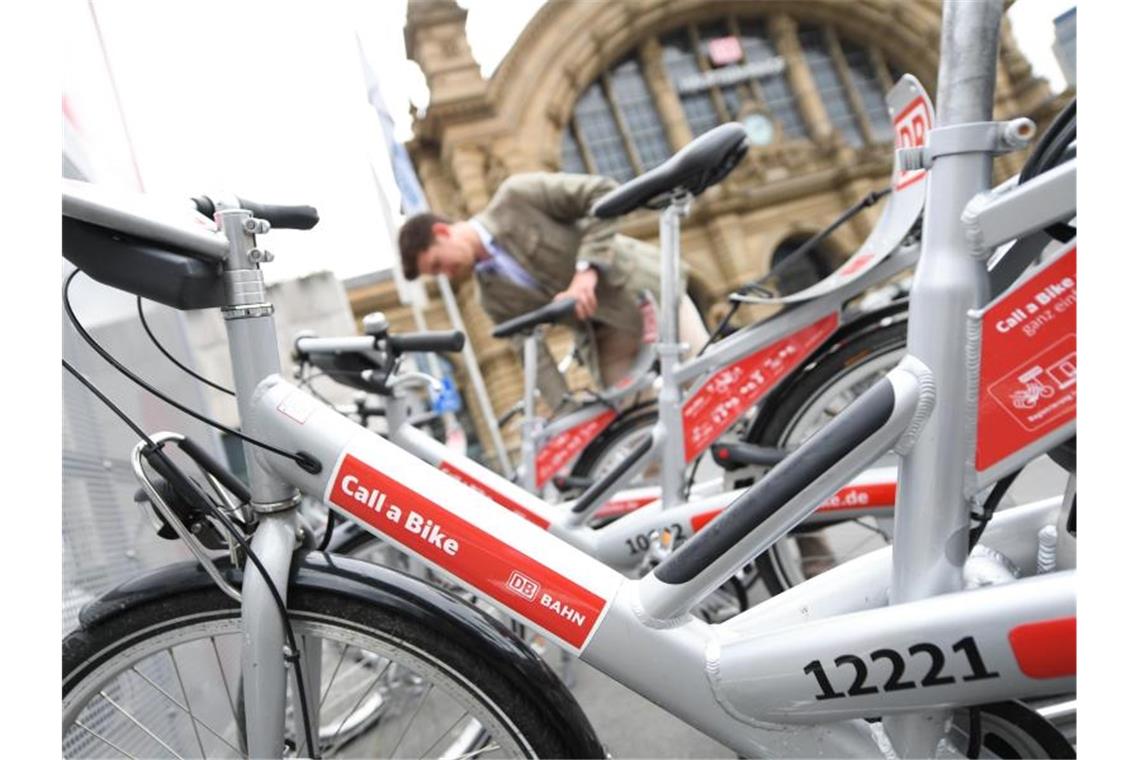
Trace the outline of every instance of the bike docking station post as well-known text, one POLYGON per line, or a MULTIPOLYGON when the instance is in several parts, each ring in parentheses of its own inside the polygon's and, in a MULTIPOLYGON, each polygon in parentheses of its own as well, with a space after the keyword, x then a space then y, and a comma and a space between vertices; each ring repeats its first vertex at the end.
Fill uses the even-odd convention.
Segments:
MULTIPOLYGON (((269 252, 256 248, 255 233, 268 233, 269 223, 255 218, 248 210, 222 207, 217 213, 219 224, 230 244, 223 275, 227 305, 222 310, 228 336, 241 427, 256 436, 254 408, 258 384, 267 377, 280 374, 280 361, 272 305, 268 302, 259 262, 271 260, 269 252)), ((248 558, 242 584, 242 683, 249 756, 266 757, 279 755, 284 728, 287 669, 282 654, 286 648, 283 624, 269 587, 248 558)), ((243 448, 250 479, 251 504, 259 523, 251 548, 268 571, 282 600, 286 599, 289 569, 299 533, 295 508, 301 498, 298 491, 261 463, 259 454, 247 443, 243 448)), ((306 667, 307 680, 314 669, 306 667)))
POLYGON ((676 372, 683 347, 679 341, 678 316, 680 305, 680 223, 691 209, 692 195, 686 190, 675 190, 669 200, 669 205, 662 210, 659 228, 662 257, 661 266, 661 309, 657 350, 659 355, 661 375, 664 380, 658 399, 658 419, 653 432, 654 449, 661 450, 662 505, 666 509, 684 502, 685 462, 684 437, 668 431, 683 431, 681 390, 676 381, 676 372))
MULTIPOLYGON (((918 168, 915 156, 922 156, 921 166, 929 171, 921 253, 912 290, 907 340, 909 360, 921 363, 933 376, 936 400, 930 418, 908 451, 901 452, 895 522, 890 603, 901 604, 962 590, 968 549, 970 499, 965 490, 965 475, 973 459, 964 410, 968 408, 969 382, 967 363, 968 313, 984 304, 989 297, 986 263, 973 255, 961 217, 969 201, 990 187, 993 154, 998 151, 992 117, 1002 0, 948 0, 944 3, 935 128, 929 136, 927 147, 910 149, 904 157, 909 168, 918 168)), ((883 725, 899 757, 931 757, 946 730, 950 711, 940 710, 917 714, 884 717, 883 725)))

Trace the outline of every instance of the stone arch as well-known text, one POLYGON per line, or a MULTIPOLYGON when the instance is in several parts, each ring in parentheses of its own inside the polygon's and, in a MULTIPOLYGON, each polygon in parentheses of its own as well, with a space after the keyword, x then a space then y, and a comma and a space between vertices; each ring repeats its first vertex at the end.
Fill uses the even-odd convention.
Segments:
POLYGON ((624 0, 603 3, 550 2, 537 11, 489 82, 489 96, 495 104, 500 123, 541 138, 529 148, 534 165, 555 168, 562 130, 581 92, 612 64, 634 51, 647 38, 677 25, 722 17, 727 14, 772 16, 783 13, 799 21, 831 24, 845 40, 877 46, 888 60, 918 76, 933 93, 937 70, 941 4, 931 0, 871 0, 855 3, 838 0, 775 0, 756 4, 757 12, 743 11, 740 3, 729 0, 624 0))

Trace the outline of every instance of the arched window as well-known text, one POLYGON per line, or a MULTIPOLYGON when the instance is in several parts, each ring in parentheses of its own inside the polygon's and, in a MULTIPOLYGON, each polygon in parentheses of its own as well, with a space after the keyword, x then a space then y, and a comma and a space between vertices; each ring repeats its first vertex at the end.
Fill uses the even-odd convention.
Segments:
POLYGON ((606 174, 622 182, 661 163, 680 146, 670 145, 661 117, 660 98, 677 99, 690 132, 695 136, 729 120, 743 121, 755 146, 808 140, 809 133, 801 104, 805 88, 815 88, 832 127, 846 143, 856 148, 890 143, 893 133, 884 94, 900 74, 877 49, 843 40, 832 27, 806 24, 781 26, 779 37, 766 17, 728 15, 668 30, 657 36, 665 82, 650 87, 642 69, 642 58, 633 52, 612 66, 581 93, 561 139, 562 170, 606 174), (788 75, 790 55, 802 61, 810 75, 810 83, 800 78, 794 86, 788 75))
POLYGON ((830 275, 838 266, 838 261, 824 246, 818 245, 789 261, 788 257, 810 238, 811 234, 797 234, 788 237, 778 245, 772 255, 770 273, 787 261, 776 276, 774 285, 780 294, 788 295, 797 292, 814 284, 830 275))

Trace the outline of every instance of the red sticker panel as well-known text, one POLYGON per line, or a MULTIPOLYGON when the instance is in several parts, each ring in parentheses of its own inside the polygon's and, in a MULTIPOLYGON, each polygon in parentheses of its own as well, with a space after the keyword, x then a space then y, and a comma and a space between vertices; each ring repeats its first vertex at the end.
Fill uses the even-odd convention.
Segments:
POLYGON ((591 441, 601 433, 617 415, 616 411, 607 409, 597 416, 566 431, 551 439, 536 456, 536 481, 538 486, 542 486, 569 461, 575 456, 591 441))
POLYGON ((329 500, 412 552, 438 565, 573 646, 581 648, 599 621, 605 604, 603 599, 539 562, 347 453, 333 479, 329 500))
POLYGON ((439 464, 439 469, 465 485, 482 494, 498 504, 544 529, 549 529, 549 522, 509 497, 496 491, 448 462, 444 461, 439 464))
POLYGON ((840 512, 846 510, 857 510, 871 508, 893 508, 896 500, 897 483, 893 482, 886 483, 868 483, 845 486, 818 507, 816 511, 827 512, 840 512))
POLYGON ((1077 395, 1076 298, 1076 243, 1070 249, 1036 275, 988 307, 982 319, 981 360, 978 406, 976 468, 983 471, 1057 428, 1075 419, 1077 395))
POLYGON ((660 499, 660 494, 655 495, 612 499, 599 508, 594 515, 594 519, 601 519, 624 515, 634 511, 660 499))
POLYGON ((1067 617, 1019 625, 1009 631, 1008 638, 1019 667, 1026 676, 1038 679, 1056 678, 1075 675, 1077 667, 1076 640, 1076 617, 1067 617))
MULTIPOLYGON (((927 137, 932 128, 933 117, 923 95, 915 98, 894 118, 895 140, 895 149, 917 147, 926 145, 927 137)), ((900 170, 893 183, 894 190, 900 190, 920 180, 926 174, 924 169, 906 171, 900 170)))
POLYGON ((767 346, 712 375, 684 404, 682 414, 685 437, 685 459, 690 461, 703 451, 779 381, 801 363, 838 328, 838 315, 833 313, 789 336, 767 346))

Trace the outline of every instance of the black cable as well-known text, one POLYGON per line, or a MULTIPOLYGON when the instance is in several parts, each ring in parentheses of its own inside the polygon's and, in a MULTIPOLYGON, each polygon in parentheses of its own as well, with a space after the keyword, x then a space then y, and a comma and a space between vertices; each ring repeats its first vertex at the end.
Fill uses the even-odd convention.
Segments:
POLYGON ((728 312, 721 320, 714 331, 711 333, 709 338, 696 355, 698 357, 704 354, 707 349, 718 339, 727 327, 729 322, 739 309, 742 304, 740 301, 732 301, 728 312))
POLYGON ((845 210, 824 228, 807 239, 760 279, 744 285, 737 290, 738 293, 760 290, 770 293, 761 283, 772 280, 780 274, 795 265, 824 239, 860 212, 876 204, 879 200, 892 192, 890 187, 880 190, 872 191, 850 207, 845 210))
POLYGON ((981 715, 979 707, 975 706, 969 708, 968 713, 969 722, 968 731, 968 743, 965 754, 966 758, 977 759, 980 754, 982 742, 981 715))
POLYGON ((313 472, 313 467, 320 467, 319 462, 302 453, 293 454, 252 438, 235 429, 230 428, 204 416, 169 397, 133 373, 94 340, 78 320, 70 304, 69 289, 72 282, 81 270, 77 269, 68 276, 63 289, 63 298, 65 311, 70 321, 78 333, 91 348, 122 374, 148 392, 188 415, 210 426, 228 433, 242 440, 293 461, 308 472, 313 472))
POLYGON ((999 503, 1022 470, 1019 468, 996 482, 987 497, 983 505, 981 514, 971 514, 971 518, 977 519, 979 524, 970 528, 969 537, 968 552, 973 550, 989 522, 999 503))
MULTIPOLYGON (((310 748, 318 746, 312 741, 313 735, 300 663, 299 651, 285 604, 275 586, 269 573, 239 530, 217 507, 210 498, 202 498, 202 502, 242 548, 262 577, 268 588, 282 618, 283 628, 289 643, 290 654, 285 655, 285 659, 293 664, 298 687, 297 692, 301 706, 306 739, 310 748)), ((154 443, 145 432, 92 383, 64 359, 62 365, 131 428, 147 445, 150 451, 167 467, 173 470, 179 469, 162 449, 162 445, 154 443)), ((314 752, 314 757, 319 757, 319 746, 314 752)))
POLYGON ((132 431, 149 445, 154 447, 154 444, 146 433, 139 427, 115 405, 97 388, 84 376, 80 373, 64 358, 61 362, 65 368, 101 401, 106 405, 126 424, 130 427, 132 431))
POLYGON ((1040 163, 1043 150, 1054 141, 1062 129, 1071 121, 1075 120, 1076 112, 1076 99, 1074 98, 1054 119, 1045 130, 1034 149, 1023 165, 1018 184, 1023 184, 1040 173, 1040 163))
POLYGON ((147 335, 162 354, 178 367, 196 379, 218 390, 231 396, 235 396, 234 392, 198 374, 183 364, 167 351, 158 340, 151 330, 143 312, 142 301, 142 296, 136 296, 137 308, 140 321, 147 335))
POLYGON ((694 484, 698 467, 706 451, 702 451, 694 461, 688 481, 685 490, 685 499, 687 500, 689 497, 694 484))
POLYGON ((317 548, 317 551, 325 551, 330 543, 336 523, 336 513, 331 509, 328 510, 326 525, 323 536, 317 548))

